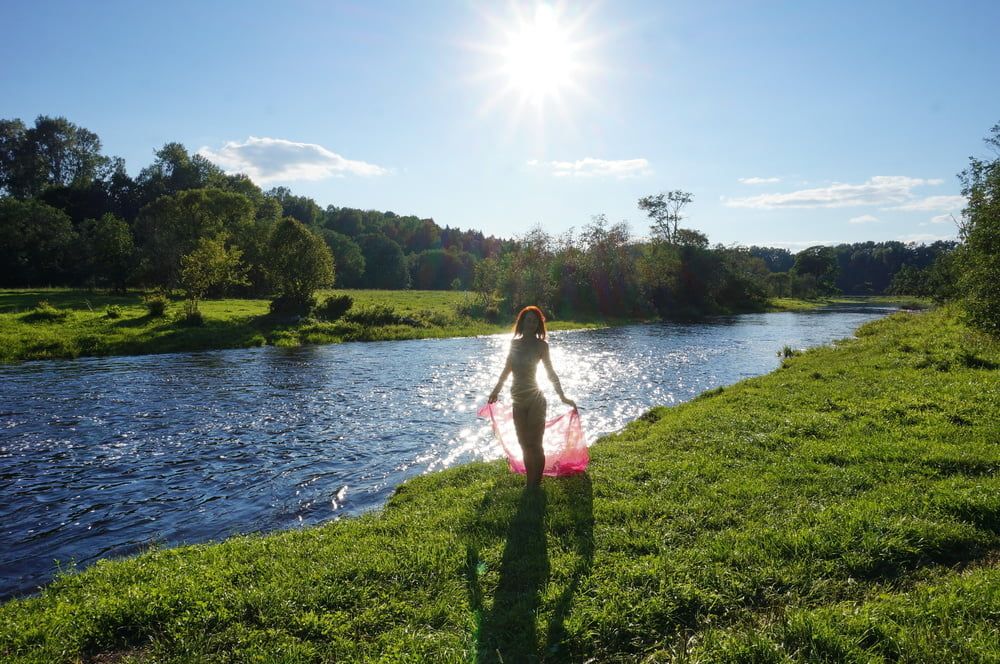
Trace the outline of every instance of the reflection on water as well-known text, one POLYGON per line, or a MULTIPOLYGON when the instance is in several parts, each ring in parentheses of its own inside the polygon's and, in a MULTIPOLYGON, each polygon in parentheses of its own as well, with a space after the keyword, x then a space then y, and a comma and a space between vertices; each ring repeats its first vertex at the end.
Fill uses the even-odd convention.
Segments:
MULTIPOLYGON (((0 597, 29 592, 52 577, 56 562, 84 565, 100 557, 132 553, 147 546, 218 539, 231 534, 312 524, 377 507, 406 477, 467 461, 500 456, 486 423, 474 417, 503 365, 508 337, 487 337, 227 351, 30 363, 0 369, 0 597)), ((850 335, 859 324, 887 312, 883 309, 843 310, 832 312, 757 314, 720 318, 708 323, 667 323, 552 334, 551 353, 567 395, 578 402, 589 441, 620 428, 653 405, 678 403, 710 388, 775 369, 779 348, 812 346, 850 335)), ((549 393, 550 416, 562 405, 549 393)), ((543 372, 538 384, 550 388, 543 372)))

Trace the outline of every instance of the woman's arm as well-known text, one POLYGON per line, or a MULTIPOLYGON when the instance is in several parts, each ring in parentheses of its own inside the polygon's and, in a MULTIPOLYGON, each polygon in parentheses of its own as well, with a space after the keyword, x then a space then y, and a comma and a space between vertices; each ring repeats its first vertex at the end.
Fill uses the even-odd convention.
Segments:
POLYGON ((511 358, 509 353, 506 362, 495 387, 489 396, 488 403, 493 403, 497 401, 499 397, 499 394, 508 376, 511 372, 511 358))
POLYGON ((549 348, 547 342, 542 342, 541 358, 544 364, 549 379, 563 403, 572 406, 575 410, 577 407, 575 402, 567 398, 563 392, 560 382, 553 368, 549 354, 549 348))

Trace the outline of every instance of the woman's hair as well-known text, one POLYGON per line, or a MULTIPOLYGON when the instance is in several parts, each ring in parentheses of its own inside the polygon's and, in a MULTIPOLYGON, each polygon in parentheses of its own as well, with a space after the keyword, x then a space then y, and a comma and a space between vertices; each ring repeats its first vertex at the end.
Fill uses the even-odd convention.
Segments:
POLYGON ((514 325, 514 338, 523 336, 523 320, 526 313, 532 311, 537 315, 539 323, 535 334, 536 338, 543 340, 547 339, 547 334, 545 324, 545 317, 541 309, 536 306, 526 306, 519 312, 514 325))

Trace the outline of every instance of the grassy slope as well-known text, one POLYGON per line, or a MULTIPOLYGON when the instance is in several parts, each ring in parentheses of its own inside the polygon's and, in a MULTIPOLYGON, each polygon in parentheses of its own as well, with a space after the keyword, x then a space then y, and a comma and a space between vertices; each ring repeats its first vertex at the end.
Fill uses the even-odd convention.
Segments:
POLYGON ((12 661, 63 661, 110 654, 114 661, 216 660, 351 661, 500 661, 582 661, 593 656, 599 661, 999 661, 1000 515, 1000 344, 965 330, 948 310, 894 316, 862 327, 859 338, 788 359, 783 368, 670 409, 658 407, 622 431, 595 444, 588 475, 545 482, 544 497, 526 495, 501 463, 476 463, 418 478, 403 485, 381 512, 303 530, 153 552, 62 577, 37 597, 0 606, 0 655, 12 661))
MULTIPOLYGON (((336 323, 277 324, 263 316, 268 312, 268 301, 235 299, 204 301, 200 306, 207 323, 201 327, 191 327, 177 323, 182 304, 176 302, 166 318, 150 318, 138 295, 114 296, 67 289, 45 290, 0 290, 0 362, 95 355, 124 355, 257 346, 266 344, 287 345, 364 340, 382 340, 491 334, 506 331, 509 326, 492 324, 456 315, 456 306, 468 297, 467 293, 443 291, 380 291, 370 290, 330 291, 319 294, 321 298, 335 292, 347 292, 355 299, 355 308, 373 304, 389 304, 401 315, 419 319, 422 324, 369 327, 336 323), (47 301, 67 315, 58 320, 33 320, 30 313, 39 301, 47 301), (109 319, 104 312, 110 304, 121 307, 122 318, 109 319)), ((553 329, 584 327, 586 323, 561 321, 554 324, 553 329)))

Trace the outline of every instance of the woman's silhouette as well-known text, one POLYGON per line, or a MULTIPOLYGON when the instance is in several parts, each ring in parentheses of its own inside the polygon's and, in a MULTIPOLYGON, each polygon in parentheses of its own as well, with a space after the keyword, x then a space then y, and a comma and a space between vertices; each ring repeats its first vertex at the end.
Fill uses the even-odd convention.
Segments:
POLYGON ((558 378, 551 364, 543 312, 536 306, 527 306, 519 312, 514 327, 514 336, 505 366, 495 387, 489 397, 489 403, 496 402, 507 376, 513 374, 511 392, 513 403, 513 419, 518 440, 522 449, 526 475, 526 486, 533 487, 540 485, 545 462, 543 443, 547 403, 538 386, 536 378, 538 360, 543 362, 550 380, 561 400, 575 409, 577 404, 565 396, 558 378))

